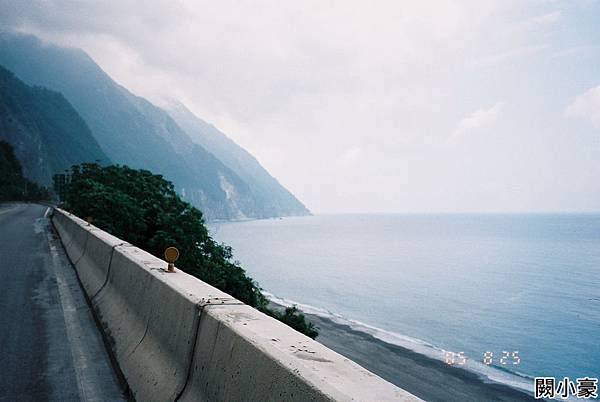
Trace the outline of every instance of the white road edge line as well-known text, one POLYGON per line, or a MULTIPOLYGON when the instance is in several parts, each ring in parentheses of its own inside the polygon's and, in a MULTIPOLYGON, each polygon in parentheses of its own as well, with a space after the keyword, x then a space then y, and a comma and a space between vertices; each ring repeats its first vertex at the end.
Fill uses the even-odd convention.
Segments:
POLYGON ((4 210, 0 211, 0 215, 2 215, 10 212, 13 211, 19 207, 17 206, 13 207, 10 207, 4 210))
POLYGON ((84 345, 84 331, 79 319, 73 295, 62 270, 56 245, 49 230, 47 228, 46 233, 51 254, 53 271, 56 277, 59 296, 64 317, 67 335, 67 341, 70 346, 73 361, 73 365, 77 379, 77 384, 81 401, 99 401, 98 397, 101 393, 96 384, 92 379, 93 375, 88 374, 89 362, 91 358, 86 352, 84 345))

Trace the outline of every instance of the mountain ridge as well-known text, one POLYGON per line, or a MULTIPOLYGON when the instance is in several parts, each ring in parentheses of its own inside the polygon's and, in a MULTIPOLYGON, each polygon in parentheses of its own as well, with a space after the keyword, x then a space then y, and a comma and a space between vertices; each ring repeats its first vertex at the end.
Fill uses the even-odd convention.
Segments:
POLYGON ((247 182, 253 182, 255 194, 259 197, 273 209, 278 211, 281 216, 292 215, 301 211, 309 213, 308 209, 288 190, 279 183, 258 161, 254 156, 236 143, 212 124, 205 121, 193 113, 182 103, 176 100, 166 100, 162 106, 166 111, 188 135, 193 141, 201 145, 247 182))
POLYGON ((61 93, 39 86, 29 86, 20 80, 10 71, 0 65, 0 139, 8 142, 13 147, 16 157, 21 161, 24 177, 46 186, 52 184, 52 174, 61 173, 75 164, 97 161, 106 164, 110 161, 93 137, 91 132, 84 120, 61 93))
MULTIPOLYGON (((94 137, 104 152, 113 162, 150 170, 163 176, 174 183, 176 189, 185 199, 201 209, 208 220, 221 219, 264 218, 282 216, 284 210, 273 205, 254 182, 247 183, 238 174, 187 134, 168 113, 145 99, 132 93, 116 82, 82 50, 48 44, 30 35, 4 33, 0 33, 0 63, 5 65, 27 84, 44 86, 62 93, 88 124, 94 137)), ((284 215, 304 215, 310 212, 290 193, 296 204, 284 215)))

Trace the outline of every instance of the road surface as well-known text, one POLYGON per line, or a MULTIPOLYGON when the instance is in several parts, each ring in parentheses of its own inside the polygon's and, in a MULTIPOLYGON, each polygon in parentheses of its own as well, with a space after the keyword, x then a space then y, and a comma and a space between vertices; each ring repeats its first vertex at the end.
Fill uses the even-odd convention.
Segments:
POLYGON ((76 276, 48 219, 49 207, 33 204, 0 204, 0 401, 124 401, 123 391, 113 368, 101 337, 76 276))

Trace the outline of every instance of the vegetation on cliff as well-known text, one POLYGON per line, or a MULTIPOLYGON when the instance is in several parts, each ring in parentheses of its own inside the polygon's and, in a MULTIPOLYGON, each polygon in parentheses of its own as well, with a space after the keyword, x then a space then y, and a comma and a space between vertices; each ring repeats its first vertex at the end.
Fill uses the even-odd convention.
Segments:
POLYGON ((75 164, 98 161, 106 165, 110 162, 92 136, 90 130, 82 118, 62 94, 40 87, 26 85, 11 72, 0 66, 0 140, 4 140, 14 147, 14 152, 21 164, 24 176, 37 183, 50 186, 53 174, 63 172, 75 164))
POLYGON ((48 190, 44 187, 38 185, 23 177, 22 167, 15 155, 12 146, 6 142, 0 140, 0 176, 0 201, 33 201, 46 200, 50 198, 48 190))
POLYGON ((181 255, 177 265, 186 272, 216 287, 255 308, 278 319, 314 339, 318 334, 313 324, 306 321, 305 317, 294 308, 288 308, 283 312, 273 311, 267 307, 268 302, 262 293, 257 283, 248 276, 238 262, 234 261, 231 248, 212 239, 204 222, 202 212, 180 198, 175 191, 172 183, 146 170, 137 170, 124 166, 111 166, 103 167, 97 164, 74 165, 68 178, 60 175, 55 177, 55 183, 63 183, 57 189, 67 210, 81 217, 91 217, 95 225, 161 258, 165 249, 170 246, 178 247, 181 255))

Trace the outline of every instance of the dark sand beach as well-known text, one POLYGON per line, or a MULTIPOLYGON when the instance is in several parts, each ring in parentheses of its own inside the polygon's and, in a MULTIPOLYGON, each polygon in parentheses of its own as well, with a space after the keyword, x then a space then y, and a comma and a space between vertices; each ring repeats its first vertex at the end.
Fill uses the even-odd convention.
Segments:
POLYGON ((531 396, 518 390, 502 384, 486 383, 474 373, 455 366, 450 366, 441 361, 433 359, 405 348, 384 342, 366 333, 354 330, 348 326, 338 323, 326 318, 309 314, 305 314, 319 329, 318 341, 333 350, 351 359, 372 372, 419 397, 429 402, 468 401, 504 401, 508 402, 527 401, 531 402, 538 401, 531 396))

